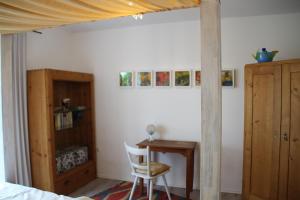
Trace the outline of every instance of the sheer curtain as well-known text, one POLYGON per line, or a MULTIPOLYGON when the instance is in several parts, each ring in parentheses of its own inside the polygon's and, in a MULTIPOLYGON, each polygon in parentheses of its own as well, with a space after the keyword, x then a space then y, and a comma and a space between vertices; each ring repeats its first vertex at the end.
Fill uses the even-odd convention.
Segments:
POLYGON ((26 33, 20 33, 12 35, 3 35, 1 39, 2 54, 2 58, 1 62, 2 66, 1 72, 2 80, 2 101, 3 125, 4 151, 4 157, 5 175, 6 181, 29 186, 31 185, 31 176, 29 150, 27 116, 26 77, 26 33))
MULTIPOLYGON (((3 142, 3 134, 2 117, 2 100, 0 97, 0 182, 4 181, 5 180, 4 173, 4 159, 3 142)), ((1 90, 2 86, 1 81, 1 69, 0 72, 0 93, 1 95, 1 90)), ((0 45, 1 47, 1 34, 0 36, 0 45)), ((1 55, 0 57, 0 63, 1 61, 1 55)), ((1 52, 1 48, 0 47, 0 52, 1 52)))

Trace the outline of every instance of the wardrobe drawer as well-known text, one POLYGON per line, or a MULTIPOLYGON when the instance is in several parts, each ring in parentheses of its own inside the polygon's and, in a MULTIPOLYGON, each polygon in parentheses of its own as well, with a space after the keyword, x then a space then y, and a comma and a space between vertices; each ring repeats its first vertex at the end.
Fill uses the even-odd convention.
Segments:
POLYGON ((96 173, 95 166, 90 166, 88 167, 83 169, 69 176, 67 176, 60 180, 55 183, 55 192, 59 194, 69 194, 79 188, 96 178, 96 173))

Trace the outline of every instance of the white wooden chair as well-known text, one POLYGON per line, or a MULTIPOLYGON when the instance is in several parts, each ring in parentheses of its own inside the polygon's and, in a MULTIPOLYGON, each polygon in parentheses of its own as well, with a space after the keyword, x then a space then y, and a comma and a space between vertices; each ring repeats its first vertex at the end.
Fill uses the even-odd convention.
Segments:
POLYGON ((135 178, 133 186, 130 195, 129 200, 132 200, 133 195, 137 184, 138 178, 142 178, 146 180, 147 180, 147 193, 149 197, 150 200, 152 200, 153 186, 153 180, 159 177, 160 176, 162 176, 167 195, 169 200, 171 200, 170 194, 168 189, 167 182, 165 176, 165 174, 169 172, 171 167, 167 165, 162 163, 155 162, 151 162, 150 154, 150 150, 149 147, 142 149, 136 148, 129 146, 125 143, 124 143, 132 170, 132 175, 136 177, 135 178), (144 156, 144 162, 139 164, 138 160, 139 156, 144 156))

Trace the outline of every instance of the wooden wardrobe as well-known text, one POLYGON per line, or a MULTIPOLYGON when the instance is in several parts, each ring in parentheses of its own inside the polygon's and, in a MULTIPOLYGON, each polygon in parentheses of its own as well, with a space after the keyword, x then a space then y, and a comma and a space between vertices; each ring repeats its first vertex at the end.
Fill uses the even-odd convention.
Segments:
MULTIPOLYGON (((27 75, 28 111, 30 151, 33 187, 61 194, 68 194, 87 183, 96 178, 96 162, 95 139, 94 104, 94 82, 92 74, 65 71, 49 69, 41 69, 39 70, 28 70, 27 75), (71 147, 79 147, 85 150, 78 153, 76 159, 85 152, 85 160, 77 165, 73 165, 67 170, 62 172, 58 170, 58 152, 62 153, 71 147), (61 111, 62 102, 67 99, 70 103, 70 109, 66 112, 72 116, 72 124, 70 115, 65 115, 66 111, 61 111), (69 116, 68 121, 64 118, 58 123, 56 116, 69 116), (63 123, 68 124, 68 126, 64 126, 63 123)), ((66 157, 75 152, 70 151, 66 157)), ((69 164, 71 160, 67 160, 69 164)))
POLYGON ((300 200, 300 59, 284 61, 254 64, 245 65, 245 113, 244 124, 245 128, 244 143, 243 193, 243 200, 300 200))

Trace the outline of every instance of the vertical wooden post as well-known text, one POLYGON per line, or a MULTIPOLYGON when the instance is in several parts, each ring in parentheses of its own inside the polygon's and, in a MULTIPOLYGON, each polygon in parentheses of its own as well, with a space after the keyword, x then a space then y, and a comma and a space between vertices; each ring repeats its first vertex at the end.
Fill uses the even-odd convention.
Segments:
POLYGON ((201 104, 202 120, 201 144, 200 193, 200 200, 221 200, 220 189, 221 163, 222 127, 222 104, 221 81, 221 36, 220 13, 220 0, 202 0, 200 8, 201 38, 201 63, 202 69, 201 98, 202 106, 201 104))

